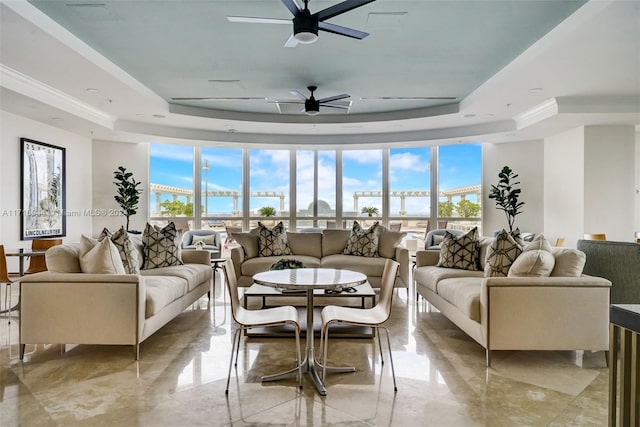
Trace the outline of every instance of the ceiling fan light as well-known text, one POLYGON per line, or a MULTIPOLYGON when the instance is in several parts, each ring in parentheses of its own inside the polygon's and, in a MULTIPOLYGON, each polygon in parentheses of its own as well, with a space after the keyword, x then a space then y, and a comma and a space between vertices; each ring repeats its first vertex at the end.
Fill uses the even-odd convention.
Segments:
POLYGON ((308 31, 310 32, 300 32, 294 35, 294 37, 299 43, 306 44, 310 44, 315 42, 318 38, 317 34, 313 34, 315 33, 308 31))
POLYGON ((306 110, 305 113, 310 116, 314 116, 319 114, 319 111, 315 110, 306 110))

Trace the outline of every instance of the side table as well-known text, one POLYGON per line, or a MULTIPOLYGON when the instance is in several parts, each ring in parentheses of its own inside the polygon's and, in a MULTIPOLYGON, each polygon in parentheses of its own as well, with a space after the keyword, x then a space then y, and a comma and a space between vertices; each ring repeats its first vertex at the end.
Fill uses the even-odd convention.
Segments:
MULTIPOLYGON (((216 273, 219 268, 222 269, 224 268, 224 262, 227 260, 224 258, 211 258, 210 263, 211 261, 211 265, 213 272, 213 285, 212 283, 213 291, 213 296, 215 300, 216 280, 216 273)), ((222 293, 223 295, 223 301, 225 301, 225 296, 224 289, 222 293)), ((211 298, 211 291, 209 291, 208 296, 210 300, 211 298)))
POLYGON ((609 364, 609 426, 638 426, 640 422, 640 304, 611 304, 610 309, 610 339, 609 364), (617 404, 619 400, 619 411, 617 404))

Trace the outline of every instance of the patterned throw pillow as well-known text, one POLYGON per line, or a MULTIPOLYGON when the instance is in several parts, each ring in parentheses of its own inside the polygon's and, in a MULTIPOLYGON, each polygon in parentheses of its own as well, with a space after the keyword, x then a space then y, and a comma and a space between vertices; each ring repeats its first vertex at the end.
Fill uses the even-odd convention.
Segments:
POLYGON ((282 220, 272 229, 269 229, 260 222, 258 222, 258 249, 260 257, 274 256, 291 255, 292 253, 287 241, 287 237, 282 220))
POLYGON ((506 277, 512 264, 522 252, 522 246, 517 242, 513 236, 504 229, 498 233, 488 249, 486 257, 484 272, 484 277, 506 277))
POLYGON ((379 257, 378 247, 381 227, 377 221, 368 229, 364 230, 357 221, 354 221, 351 232, 342 254, 349 255, 354 255, 368 257, 379 257))
POLYGON ((140 267, 138 261, 138 252, 134 244, 131 240, 123 225, 119 230, 112 234, 107 228, 104 228, 98 237, 98 240, 101 241, 105 238, 109 238, 118 250, 126 272, 128 274, 140 274, 140 267))
POLYGON ((144 257, 144 262, 143 269, 150 269, 178 265, 182 265, 183 263, 180 257, 179 248, 179 234, 173 222, 170 222, 167 226, 161 228, 147 224, 143 233, 144 257))
POLYGON ((461 236, 457 236, 447 231, 441 245, 439 260, 437 266, 450 268, 454 268, 475 271, 479 270, 479 243, 477 227, 475 227, 467 233, 461 236))

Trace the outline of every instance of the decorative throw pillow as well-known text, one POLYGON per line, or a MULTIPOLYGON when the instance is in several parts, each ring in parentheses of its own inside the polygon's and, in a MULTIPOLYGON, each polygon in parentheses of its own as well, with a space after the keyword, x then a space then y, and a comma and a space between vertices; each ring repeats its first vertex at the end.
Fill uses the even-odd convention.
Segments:
POLYGON ((516 259, 522 252, 523 248, 516 242, 518 241, 504 229, 498 233, 488 249, 485 262, 484 273, 484 277, 505 277, 509 274, 509 269, 516 259))
POLYGON ((555 259, 552 253, 542 250, 530 250, 522 253, 514 262, 508 272, 508 277, 549 277, 555 265, 555 259))
POLYGON ((160 228, 147 223, 142 237, 144 248, 144 262, 143 269, 150 269, 178 265, 182 265, 183 263, 180 257, 179 248, 179 234, 173 222, 170 222, 166 227, 160 228))
POLYGON ((139 254, 134 244, 131 240, 123 225, 119 230, 114 233, 112 233, 105 227, 98 237, 98 240, 101 241, 106 238, 110 239, 117 248, 126 272, 128 274, 140 274, 140 267, 138 261, 139 254))
POLYGON ((569 248, 553 248, 552 253, 555 259, 555 264, 550 276, 575 277, 580 277, 584 268, 586 261, 586 254, 580 250, 569 248))
POLYGON ((379 257, 378 249, 380 232, 381 228, 377 221, 365 231, 356 220, 354 221, 350 235, 343 250, 343 254, 348 255, 353 255, 369 257, 379 257))
POLYGON ((100 241, 95 240, 81 234, 80 245, 79 262, 82 273, 105 274, 126 274, 126 272, 119 254, 118 250, 110 239, 104 239, 100 241))
POLYGON ((379 235, 379 241, 378 248, 379 256, 386 258, 395 259, 396 252, 396 248, 400 246, 402 242, 402 239, 406 236, 406 232, 395 231, 391 231, 381 226, 381 231, 379 235))
POLYGON ((240 244, 244 252, 245 259, 256 258, 259 254, 258 243, 258 239, 259 229, 255 228, 248 232, 234 232, 233 237, 239 245, 240 244))
POLYGON ((525 245, 523 249, 523 252, 531 251, 536 250, 541 250, 552 253, 552 247, 549 241, 545 238, 543 234, 538 234, 533 240, 525 245))
POLYGON ((454 268, 475 271, 479 270, 479 244, 477 227, 474 228, 462 236, 456 236, 448 231, 445 232, 445 236, 440 246, 440 254, 437 266, 450 268, 454 268))
POLYGON ((198 243, 197 242, 201 241, 203 245, 207 245, 211 246, 215 245, 215 235, 204 235, 200 236, 196 235, 193 235, 192 240, 192 245, 196 245, 198 243))
POLYGON ((265 226, 260 222, 258 222, 258 244, 259 256, 263 257, 274 256, 291 255, 292 253, 287 240, 287 235, 284 228, 284 225, 281 220, 277 225, 270 229, 265 226))

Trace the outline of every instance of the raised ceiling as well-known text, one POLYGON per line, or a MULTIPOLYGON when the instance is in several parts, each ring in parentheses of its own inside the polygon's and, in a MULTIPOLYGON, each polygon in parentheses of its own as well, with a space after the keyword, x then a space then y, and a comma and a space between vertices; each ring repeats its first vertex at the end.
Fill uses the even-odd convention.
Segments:
MULTIPOLYGON (((307 135, 309 142, 323 144, 322 136, 331 135, 330 141, 385 143, 479 138, 512 139, 537 137, 536 124, 559 113, 578 113, 588 105, 594 113, 608 113, 591 121, 637 124, 640 105, 640 3, 636 1, 510 1, 424 1, 378 0, 328 21, 371 33, 362 41, 321 32, 317 43, 289 48, 283 46, 293 29, 289 26, 228 22, 227 16, 255 16, 290 19, 291 14, 280 0, 236 1, 102 1, 7 0, 2 4, 1 57, 3 69, 2 99, 33 106, 15 105, 1 108, 29 116, 29 109, 54 108, 64 121, 84 121, 83 132, 90 129, 103 138, 137 140, 159 137, 201 140, 278 143, 307 135), (278 105, 271 101, 292 99, 291 89, 305 93, 308 84, 318 85, 317 98, 348 92, 351 96, 350 113, 303 115, 300 106, 278 105), (15 80, 25 85, 50 87, 60 97, 76 101, 79 112, 28 94, 15 80), (174 101, 178 97, 254 97, 262 99, 217 101, 174 101), (379 100, 375 97, 451 97, 455 100, 379 100)), ((567 116, 563 123, 547 122, 546 128, 554 131, 573 124, 591 123, 567 116)), ((314 0, 308 3, 312 12, 334 5, 340 1, 314 0)))

